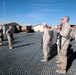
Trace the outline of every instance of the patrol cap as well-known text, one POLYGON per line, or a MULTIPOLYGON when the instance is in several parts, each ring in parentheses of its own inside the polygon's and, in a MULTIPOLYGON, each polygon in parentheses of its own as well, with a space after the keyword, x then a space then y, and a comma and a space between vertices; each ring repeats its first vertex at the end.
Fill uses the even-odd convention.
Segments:
POLYGON ((70 19, 69 16, 65 16, 61 19, 63 20, 65 19, 69 20, 70 19))

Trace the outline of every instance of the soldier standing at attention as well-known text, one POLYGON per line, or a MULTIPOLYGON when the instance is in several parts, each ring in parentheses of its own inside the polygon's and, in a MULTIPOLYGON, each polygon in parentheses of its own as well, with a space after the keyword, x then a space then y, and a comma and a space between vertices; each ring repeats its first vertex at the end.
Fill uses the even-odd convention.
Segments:
POLYGON ((70 34, 71 28, 69 24, 68 25, 69 20, 69 16, 64 16, 62 19, 63 27, 62 25, 62 29, 61 32, 59 28, 58 31, 58 33, 62 36, 62 40, 60 41, 62 41, 61 46, 60 55, 59 57, 60 63, 56 65, 62 69, 56 70, 57 73, 61 73, 65 74, 66 73, 67 61, 67 51, 70 41, 70 34))
POLYGON ((49 55, 51 42, 50 39, 50 35, 49 30, 47 24, 43 24, 44 31, 42 41, 43 39, 43 59, 40 61, 45 62, 47 62, 49 57, 50 57, 50 53, 49 55))
POLYGON ((9 49, 13 49, 14 45, 13 47, 13 37, 12 26, 9 26, 9 29, 7 29, 6 34, 8 39, 9 49))
POLYGON ((0 45, 3 45, 3 33, 2 26, 0 26, 0 45))

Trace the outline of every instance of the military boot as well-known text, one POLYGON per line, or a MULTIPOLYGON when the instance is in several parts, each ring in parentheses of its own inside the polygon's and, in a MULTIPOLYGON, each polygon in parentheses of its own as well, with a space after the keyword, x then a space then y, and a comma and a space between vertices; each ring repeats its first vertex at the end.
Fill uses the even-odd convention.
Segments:
POLYGON ((58 73, 66 74, 66 70, 64 69, 60 69, 55 71, 58 73))
POLYGON ((60 64, 57 64, 58 67, 62 67, 64 65, 60 64))
POLYGON ((49 60, 45 58, 40 61, 42 62, 47 62, 49 60))

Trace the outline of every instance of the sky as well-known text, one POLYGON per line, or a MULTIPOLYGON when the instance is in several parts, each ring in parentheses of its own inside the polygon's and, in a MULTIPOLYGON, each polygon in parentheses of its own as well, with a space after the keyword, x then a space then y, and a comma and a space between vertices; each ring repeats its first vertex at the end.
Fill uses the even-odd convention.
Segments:
POLYGON ((69 16, 70 18, 70 19, 69 23, 72 24, 76 24, 76 0, 0 0, 0 23, 5 22, 15 22, 22 25, 23 24, 30 24, 35 25, 43 23, 47 23, 49 25, 56 26, 60 21, 61 23, 61 18, 64 16, 69 16))

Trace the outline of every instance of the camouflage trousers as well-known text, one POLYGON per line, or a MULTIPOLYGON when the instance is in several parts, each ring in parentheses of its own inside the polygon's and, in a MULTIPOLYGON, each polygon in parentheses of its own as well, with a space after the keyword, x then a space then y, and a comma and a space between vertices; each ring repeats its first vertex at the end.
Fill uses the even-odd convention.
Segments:
POLYGON ((59 60, 61 63, 61 67, 62 69, 66 69, 67 63, 67 50, 69 46, 70 40, 66 40, 64 44, 62 44, 60 52, 59 60))
POLYGON ((10 36, 6 36, 8 37, 8 40, 9 48, 12 47, 13 49, 13 40, 10 36))
POLYGON ((57 52, 59 57, 60 53, 61 47, 60 45, 60 41, 61 40, 57 39, 57 52))
POLYGON ((52 43, 52 41, 49 45, 43 44, 43 58, 48 59, 49 56, 50 58, 50 54, 52 43))

